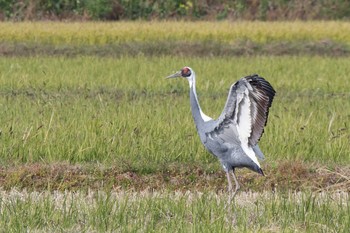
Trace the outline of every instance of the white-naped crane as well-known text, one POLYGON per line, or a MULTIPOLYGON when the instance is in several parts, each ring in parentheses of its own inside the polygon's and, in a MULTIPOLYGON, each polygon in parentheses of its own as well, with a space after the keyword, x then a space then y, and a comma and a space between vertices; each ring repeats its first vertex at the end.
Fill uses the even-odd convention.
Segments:
POLYGON ((242 78, 231 86, 225 106, 220 116, 215 120, 204 114, 199 104, 196 92, 196 85, 195 72, 189 67, 184 67, 178 72, 166 78, 173 78, 182 77, 188 80, 190 88, 190 101, 193 118, 201 141, 207 150, 212 154, 218 158, 227 176, 228 183, 229 197, 228 202, 230 203, 240 188, 240 186, 234 172, 236 168, 246 167, 262 175, 264 175, 257 158, 263 160, 264 156, 258 145, 259 140, 264 132, 264 128, 267 122, 269 110, 271 106, 275 93, 275 91, 268 81, 256 74, 242 78), (235 192, 233 189, 230 174, 231 173, 236 185, 235 192))

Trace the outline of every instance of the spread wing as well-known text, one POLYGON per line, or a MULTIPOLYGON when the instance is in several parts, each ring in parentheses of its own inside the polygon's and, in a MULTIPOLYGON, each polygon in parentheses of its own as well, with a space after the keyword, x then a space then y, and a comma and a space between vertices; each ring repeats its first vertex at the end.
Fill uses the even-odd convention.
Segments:
POLYGON ((257 146, 257 144, 264 131, 264 127, 267 122, 269 109, 271 106, 275 93, 275 91, 268 81, 257 75, 251 75, 253 76, 248 76, 241 79, 231 86, 223 112, 216 121, 215 128, 206 132, 212 136, 220 137, 224 141, 232 140, 232 143, 239 140, 243 147, 248 146, 260 151, 257 146))

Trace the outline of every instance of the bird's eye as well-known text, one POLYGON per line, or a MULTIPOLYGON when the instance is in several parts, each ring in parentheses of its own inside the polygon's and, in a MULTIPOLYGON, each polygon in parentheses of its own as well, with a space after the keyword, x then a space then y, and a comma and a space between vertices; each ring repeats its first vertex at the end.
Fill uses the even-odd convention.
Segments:
POLYGON ((181 72, 182 77, 189 77, 191 74, 191 72, 189 68, 188 67, 184 67, 181 72))

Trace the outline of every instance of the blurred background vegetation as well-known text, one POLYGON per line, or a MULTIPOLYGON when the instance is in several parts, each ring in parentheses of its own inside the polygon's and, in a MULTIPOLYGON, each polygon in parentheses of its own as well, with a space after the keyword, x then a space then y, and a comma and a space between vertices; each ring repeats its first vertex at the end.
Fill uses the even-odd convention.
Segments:
POLYGON ((30 20, 135 20, 140 19, 144 20, 161 19, 209 20, 221 20, 225 19, 234 20, 264 20, 268 21, 281 20, 345 20, 350 18, 350 1, 346 0, 241 0, 164 0, 160 1, 150 0, 0 0, 0 20, 11 20, 15 21, 30 20))

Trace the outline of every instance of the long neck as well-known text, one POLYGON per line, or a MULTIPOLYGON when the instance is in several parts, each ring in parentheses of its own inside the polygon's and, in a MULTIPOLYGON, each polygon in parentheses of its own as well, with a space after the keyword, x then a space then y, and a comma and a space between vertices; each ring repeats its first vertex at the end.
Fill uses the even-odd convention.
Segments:
POLYGON ((194 119, 196 125, 203 123, 203 122, 211 120, 211 118, 204 114, 201 109, 199 104, 196 92, 195 79, 194 75, 193 78, 190 82, 189 80, 190 88, 190 100, 192 115, 194 119))

